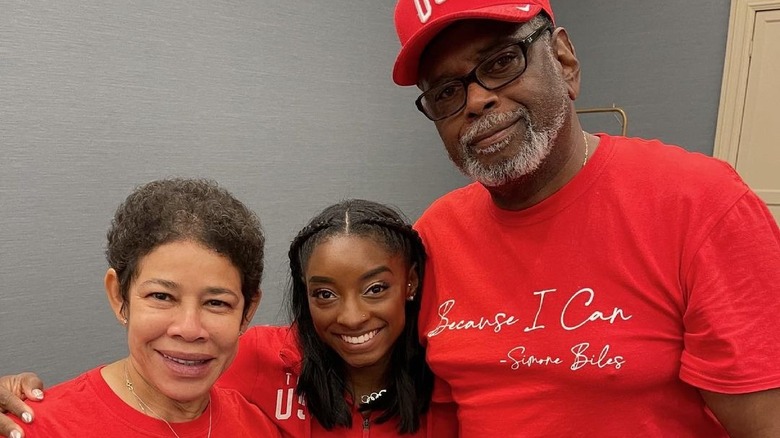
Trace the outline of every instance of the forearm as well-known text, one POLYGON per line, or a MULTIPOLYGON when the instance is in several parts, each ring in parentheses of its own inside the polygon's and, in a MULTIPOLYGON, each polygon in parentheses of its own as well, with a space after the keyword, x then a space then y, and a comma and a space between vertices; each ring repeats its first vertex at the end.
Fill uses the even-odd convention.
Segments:
POLYGON ((780 437, 780 388, 744 394, 725 394, 701 390, 701 394, 707 405, 728 432, 732 438, 773 438, 780 437))

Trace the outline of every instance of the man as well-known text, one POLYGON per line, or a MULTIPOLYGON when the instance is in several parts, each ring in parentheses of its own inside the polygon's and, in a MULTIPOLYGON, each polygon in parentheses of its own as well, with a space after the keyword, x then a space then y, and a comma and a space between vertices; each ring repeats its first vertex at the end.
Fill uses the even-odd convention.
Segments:
POLYGON ((450 391, 439 391, 436 398, 456 401, 462 437, 537 436, 665 437, 780 436, 780 280, 780 234, 766 207, 726 163, 654 141, 584 133, 573 107, 580 90, 579 62, 566 30, 555 26, 549 1, 465 0, 399 0, 395 11, 396 28, 402 46, 392 74, 398 85, 415 85, 422 91, 416 106, 434 123, 455 166, 477 182, 447 194, 433 203, 416 224, 430 252, 420 325, 431 368, 450 391))

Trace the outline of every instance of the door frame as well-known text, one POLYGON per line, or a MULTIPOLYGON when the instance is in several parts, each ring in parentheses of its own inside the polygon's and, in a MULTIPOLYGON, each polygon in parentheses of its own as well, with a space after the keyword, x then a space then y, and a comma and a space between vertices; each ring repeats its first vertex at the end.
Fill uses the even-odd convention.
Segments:
POLYGON ((753 35, 757 12, 762 11, 780 9, 780 0, 732 0, 731 3, 728 34, 721 92, 719 106, 713 155, 728 162, 736 168, 737 155, 738 151, 750 63, 753 35))

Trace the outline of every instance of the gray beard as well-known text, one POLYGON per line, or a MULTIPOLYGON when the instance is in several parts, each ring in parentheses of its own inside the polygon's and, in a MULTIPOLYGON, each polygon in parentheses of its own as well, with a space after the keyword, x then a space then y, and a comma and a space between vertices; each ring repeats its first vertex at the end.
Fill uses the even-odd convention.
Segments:
MULTIPOLYGON (((530 114, 524 106, 515 111, 507 113, 490 113, 481 118, 461 137, 460 141, 463 163, 459 168, 465 175, 486 186, 491 187, 501 186, 536 171, 548 156, 564 122, 567 109, 565 101, 561 100, 559 111, 548 127, 537 127, 532 123, 530 114), (473 139, 482 132, 506 121, 519 118, 523 120, 527 128, 519 152, 513 156, 500 162, 487 166, 483 165, 478 159, 479 153, 475 152, 469 145, 473 139)), ((514 134, 482 151, 481 153, 491 153, 501 150, 515 140, 518 134, 514 134)))

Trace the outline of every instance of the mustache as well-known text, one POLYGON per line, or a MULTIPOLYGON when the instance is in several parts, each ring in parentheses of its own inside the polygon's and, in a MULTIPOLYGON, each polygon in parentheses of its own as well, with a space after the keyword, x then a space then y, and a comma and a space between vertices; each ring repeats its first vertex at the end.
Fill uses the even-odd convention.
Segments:
POLYGON ((483 115, 472 124, 459 138, 460 146, 467 147, 480 135, 493 129, 497 126, 501 125, 513 120, 523 119, 530 128, 530 115, 526 107, 520 106, 517 110, 500 113, 493 112, 483 115))

